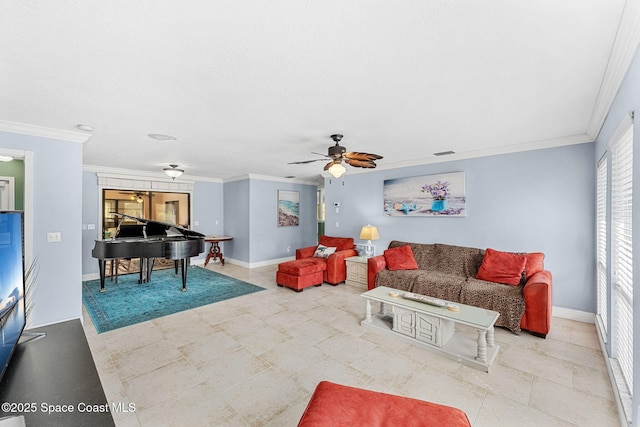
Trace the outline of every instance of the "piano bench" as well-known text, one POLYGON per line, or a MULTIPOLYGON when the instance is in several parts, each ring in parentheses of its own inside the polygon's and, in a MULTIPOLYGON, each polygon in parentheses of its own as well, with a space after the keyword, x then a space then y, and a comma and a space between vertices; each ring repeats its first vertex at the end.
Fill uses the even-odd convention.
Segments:
POLYGON ((295 290, 297 292, 301 292, 304 288, 312 286, 320 286, 323 282, 323 273, 326 268, 326 262, 321 261, 316 262, 317 259, 309 258, 304 259, 294 260, 279 264, 276 274, 276 282, 280 287, 285 286, 295 290))

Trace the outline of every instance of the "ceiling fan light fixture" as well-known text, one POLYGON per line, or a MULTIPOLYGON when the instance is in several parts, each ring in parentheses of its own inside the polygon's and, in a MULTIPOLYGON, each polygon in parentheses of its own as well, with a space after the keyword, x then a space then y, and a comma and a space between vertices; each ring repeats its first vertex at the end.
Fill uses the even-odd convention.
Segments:
POLYGON ((339 178, 345 174, 346 170, 346 168, 340 163, 334 163, 328 170, 328 171, 333 177, 338 178, 339 178))
POLYGON ((164 168, 163 170, 165 174, 174 180, 180 176, 185 172, 181 169, 177 169, 178 165, 174 164, 170 164, 168 168, 164 168))

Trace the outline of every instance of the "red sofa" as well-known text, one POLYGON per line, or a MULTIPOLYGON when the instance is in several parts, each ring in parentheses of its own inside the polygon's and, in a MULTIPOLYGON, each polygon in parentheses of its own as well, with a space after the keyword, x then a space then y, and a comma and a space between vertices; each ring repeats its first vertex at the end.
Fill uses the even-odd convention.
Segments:
MULTIPOLYGON (((389 243, 389 249, 394 249, 395 258, 390 258, 389 250, 384 255, 368 258, 368 288, 372 289, 377 286, 385 286, 447 300, 497 311, 501 314, 495 326, 503 326, 516 333, 526 330, 536 336, 544 338, 550 330, 552 309, 552 274, 543 267, 544 254, 539 252, 526 254, 513 254, 487 249, 470 248, 443 244, 428 244, 393 241, 389 243), (515 266, 514 282, 507 285, 507 278, 483 278, 483 267, 487 265, 487 254, 498 254, 492 256, 522 257, 527 258, 520 270, 515 266), (407 246, 411 247, 409 264, 403 251, 395 252, 407 246), (397 267, 389 266, 389 260, 400 266, 397 267)), ((491 264, 497 270, 503 271, 504 263, 499 259, 491 264)))
POLYGON ((296 260, 300 260, 305 259, 318 264, 323 264, 327 267, 323 271, 323 281, 330 284, 335 285, 345 282, 346 278, 346 265, 345 260, 346 258, 359 255, 355 249, 353 238, 333 237, 322 235, 319 240, 319 244, 329 247, 336 247, 336 252, 328 256, 328 258, 315 258, 314 255, 318 245, 297 249, 296 252, 296 260))
POLYGON ((322 380, 317 386, 299 422, 298 427, 384 427, 388 426, 417 427, 471 427, 468 417, 462 410, 452 407, 410 398, 341 385, 322 380))

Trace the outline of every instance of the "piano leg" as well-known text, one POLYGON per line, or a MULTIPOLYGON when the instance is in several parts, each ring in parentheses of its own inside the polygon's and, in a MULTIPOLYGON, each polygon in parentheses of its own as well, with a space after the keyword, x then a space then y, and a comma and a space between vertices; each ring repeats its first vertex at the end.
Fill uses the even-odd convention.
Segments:
POLYGON ((144 283, 144 279, 145 275, 144 273, 145 269, 145 265, 146 259, 144 258, 140 258, 139 261, 139 278, 138 283, 140 284, 144 283))
POLYGON ((99 264, 100 282, 100 292, 103 293, 105 292, 105 275, 106 263, 104 259, 100 259, 98 260, 99 264))
POLYGON ((182 292, 186 292, 187 291, 186 284, 187 278, 188 266, 189 258, 184 258, 182 261, 181 265, 182 281, 182 292))
POLYGON ((178 277, 178 269, 180 260, 176 259, 175 261, 174 259, 174 271, 175 277, 178 277))
POLYGON ((152 272, 155 259, 156 258, 148 258, 146 261, 147 265, 146 278, 146 282, 149 283, 150 283, 151 277, 152 272))

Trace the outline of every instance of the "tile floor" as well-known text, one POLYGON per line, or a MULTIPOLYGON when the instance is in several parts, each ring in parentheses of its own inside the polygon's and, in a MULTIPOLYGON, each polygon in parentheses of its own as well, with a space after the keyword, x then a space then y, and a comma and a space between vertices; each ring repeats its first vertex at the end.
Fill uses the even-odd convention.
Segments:
POLYGON ((465 411, 474 427, 495 426, 616 426, 620 423, 594 325, 554 318, 551 332, 545 340, 523 333, 519 337, 499 327, 495 332, 500 351, 489 373, 484 373, 414 346, 387 334, 360 326, 364 313, 364 299, 358 295, 365 290, 348 285, 312 287, 300 293, 275 285, 275 266, 247 269, 228 263, 224 266, 214 262, 209 268, 267 288, 263 291, 98 335, 86 313, 84 319, 86 334, 109 402, 134 403, 135 412, 113 413, 117 426, 296 426, 318 381, 325 380, 450 405, 465 411))

